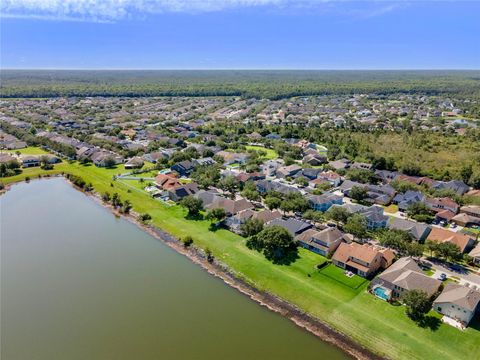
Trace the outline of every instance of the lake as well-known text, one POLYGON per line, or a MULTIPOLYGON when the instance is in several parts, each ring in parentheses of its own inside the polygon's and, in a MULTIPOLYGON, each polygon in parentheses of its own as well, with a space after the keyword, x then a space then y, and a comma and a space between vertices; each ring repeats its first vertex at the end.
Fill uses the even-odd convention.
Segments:
POLYGON ((73 188, 62 178, 19 183, 0 198, 1 280, 1 360, 150 359, 324 359, 335 360, 348 358, 341 351, 297 327, 287 319, 267 310, 210 275, 189 260, 127 221, 116 217, 104 208, 73 188))

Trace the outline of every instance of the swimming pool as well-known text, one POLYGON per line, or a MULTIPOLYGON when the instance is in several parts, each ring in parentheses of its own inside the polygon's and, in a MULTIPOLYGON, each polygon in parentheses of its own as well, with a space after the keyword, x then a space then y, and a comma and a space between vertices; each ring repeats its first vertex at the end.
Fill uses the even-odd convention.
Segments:
POLYGON ((379 298, 383 300, 388 301, 390 297, 389 295, 390 291, 385 289, 385 288, 379 286, 373 289, 373 293, 379 298))

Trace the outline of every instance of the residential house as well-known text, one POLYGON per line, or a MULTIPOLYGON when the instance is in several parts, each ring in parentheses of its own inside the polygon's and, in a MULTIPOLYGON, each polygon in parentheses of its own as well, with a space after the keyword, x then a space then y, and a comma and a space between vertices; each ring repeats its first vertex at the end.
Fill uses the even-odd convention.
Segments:
POLYGON ((371 203, 382 205, 388 205, 392 200, 396 192, 394 188, 388 184, 376 185, 368 184, 364 186, 367 192, 367 197, 365 200, 371 203))
POLYGON ((325 172, 318 174, 317 179, 319 179, 327 181, 334 187, 338 187, 340 185, 341 181, 341 176, 336 173, 332 171, 328 171, 326 172, 325 172))
POLYGON ((212 204, 215 198, 220 195, 219 191, 216 189, 210 189, 208 190, 200 190, 193 196, 195 197, 202 200, 202 203, 204 207, 209 205, 212 204))
POLYGON ((372 230, 384 228, 387 226, 389 220, 388 216, 384 215, 384 208, 377 206, 371 206, 359 212, 366 220, 367 225, 367 229, 372 230))
POLYGON ((311 228, 312 228, 312 224, 293 218, 289 218, 285 219, 281 218, 277 218, 267 223, 267 226, 271 226, 274 225, 279 226, 284 228, 291 233, 294 237, 311 228))
POLYGON ((475 225, 480 226, 480 218, 478 217, 473 216, 469 215, 466 213, 460 213, 451 218, 451 221, 461 226, 466 227, 474 226, 475 225))
POLYGON ((40 161, 39 157, 30 155, 21 155, 20 159, 22 164, 22 167, 25 168, 31 167, 40 166, 40 161))
POLYGON ((456 194, 461 196, 470 190, 470 187, 460 180, 450 180, 452 181, 444 182, 438 181, 433 183, 431 187, 436 190, 451 190, 455 192, 456 194))
POLYGON ((480 206, 476 205, 465 205, 467 206, 462 206, 460 209, 460 213, 464 213, 470 216, 480 218, 480 206))
POLYGON ((426 240, 439 243, 443 243, 448 242, 456 245, 460 250, 463 253, 469 252, 473 247, 475 243, 475 238, 470 235, 458 232, 454 232, 449 230, 433 226, 426 240))
POLYGON ((350 160, 344 158, 339 160, 329 162, 328 165, 334 169, 335 170, 345 169, 349 168, 351 163, 350 160))
POLYGON ((462 206, 460 209, 460 213, 456 215, 452 218, 452 221, 461 226, 465 226, 465 227, 473 225, 480 225, 480 206, 474 205, 470 205, 466 206, 462 206))
POLYGON ((447 210, 455 214, 457 213, 459 209, 459 205, 453 200, 452 199, 447 197, 442 197, 444 198, 429 198, 425 199, 425 203, 427 207, 433 211, 437 212, 441 212, 442 211, 447 210))
POLYGON ((444 210, 437 212, 435 215, 435 221, 438 222, 443 222, 447 223, 450 222, 454 218, 456 214, 453 212, 449 210, 444 210))
POLYGON ((314 154, 309 154, 303 157, 302 162, 303 164, 307 164, 313 166, 318 166, 323 164, 327 162, 327 158, 325 155, 321 155, 321 154, 316 153, 314 154))
POLYGON ((476 197, 480 197, 480 189, 475 189, 471 190, 467 193, 466 194, 467 196, 476 197))
POLYGON ((216 155, 222 157, 224 160, 224 165, 241 164, 245 164, 248 158, 248 154, 244 153, 237 153, 225 151, 220 151, 215 154, 216 155))
POLYGON ((293 177, 295 175, 300 171, 303 169, 299 166, 300 165, 295 164, 291 165, 278 168, 276 172, 276 176, 279 178, 293 177))
POLYGON ((267 176, 274 176, 278 168, 282 166, 282 165, 279 161, 275 160, 268 160, 262 165, 262 169, 263 173, 267 176))
POLYGON ((365 184, 349 180, 345 180, 338 188, 338 190, 342 192, 344 195, 348 196, 348 195, 350 191, 353 187, 358 187, 365 188, 365 184))
POLYGON ((225 225, 232 231, 239 234, 241 233, 241 225, 245 223, 247 220, 252 218, 255 212, 253 209, 246 209, 228 217, 225 222, 225 225))
POLYGON ((256 212, 253 214, 252 218, 261 220, 264 224, 269 222, 275 219, 279 219, 282 218, 282 214, 277 210, 272 211, 267 209, 264 209, 264 210, 256 212))
POLYGON ((144 164, 144 162, 142 158, 140 157, 134 157, 130 159, 125 163, 125 169, 129 169, 142 168, 144 164))
POLYGON ((448 283, 442 292, 433 303, 433 309, 438 312, 461 323, 463 326, 467 326, 480 308, 480 291, 468 287, 454 283, 448 283))
POLYGON ((318 176, 322 171, 321 169, 315 168, 304 168, 306 169, 301 169, 303 170, 299 172, 294 176, 297 177, 302 176, 306 178, 306 179, 313 180, 317 178, 318 176))
POLYGON ((367 278, 371 276, 379 270, 388 268, 394 260, 394 253, 388 249, 381 249, 372 245, 360 244, 354 242, 350 243, 341 243, 335 252, 332 258, 332 262, 339 267, 352 272, 360 276, 367 278))
POLYGON ((155 177, 155 184, 159 189, 166 190, 171 190, 181 185, 182 185, 178 179, 177 179, 173 173, 169 173, 171 174, 160 174, 155 177))
POLYGON ((353 169, 371 170, 372 168, 372 164, 367 163, 355 162, 349 166, 353 169))
POLYGON ((369 287, 376 296, 387 301, 400 298, 407 292, 413 290, 422 290, 430 297, 437 293, 442 283, 440 280, 425 275, 414 259, 407 257, 403 257, 398 260, 392 265, 372 281, 369 287))
MULTIPOLYGON (((342 205, 339 207, 341 207, 347 210, 350 214, 361 213, 370 208, 368 207, 360 204, 354 203, 346 203, 342 205)), ((333 205, 335 206, 339 206, 340 205, 333 205)))
POLYGON ((193 171, 195 167, 195 165, 192 161, 188 160, 185 160, 175 164, 171 167, 172 170, 176 172, 181 176, 183 176, 188 177, 193 171))
POLYGON ((143 155, 143 158, 144 160, 154 164, 164 159, 168 159, 170 157, 169 156, 166 152, 162 151, 155 151, 157 152, 153 152, 143 155))
POLYGON ((266 209, 261 211, 255 211, 249 208, 229 217, 226 221, 226 225, 233 231, 240 234, 240 226, 244 223, 249 219, 257 219, 265 223, 273 220, 282 217, 282 215, 279 211, 275 210, 276 211, 271 211, 266 209))
POLYGON ((469 254, 469 255, 473 260, 474 263, 478 266, 480 266, 480 242, 474 249, 473 248, 469 254))
POLYGON ((95 151, 91 156, 91 159, 95 166, 99 167, 103 167, 107 166, 108 163, 111 162, 116 165, 122 164, 124 159, 120 155, 104 150, 97 150, 99 151, 95 151))
POLYGON ((15 162, 17 162, 17 158, 8 154, 0 153, 0 164, 5 164, 15 162))
POLYGON ((190 182, 192 183, 178 185, 168 191, 168 195, 170 199, 176 202, 180 201, 183 198, 187 196, 192 196, 196 194, 199 190, 198 185, 194 182, 190 182))
POLYGON ((405 231, 409 233, 413 238, 422 243, 427 237, 430 232, 431 227, 425 224, 409 220, 397 218, 394 218, 391 222, 387 224, 387 228, 394 229, 405 231))
POLYGON ((215 165, 216 163, 216 162, 213 158, 209 157, 204 157, 206 158, 202 158, 193 160, 194 164, 200 166, 208 166, 215 165))
POLYGON ((256 187, 258 192, 262 194, 266 193, 270 191, 275 191, 285 195, 289 193, 295 192, 296 193, 300 193, 300 190, 296 187, 283 184, 277 181, 261 180, 255 182, 256 187))
POLYGON ((269 134, 264 137, 267 139, 274 140, 278 140, 282 138, 277 134, 269 134))
POLYGON ((336 227, 328 227, 320 231, 316 229, 309 229, 294 238, 298 241, 299 245, 311 251, 324 256, 328 256, 334 252, 342 242, 344 238, 344 234, 336 227))
POLYGON ((393 180, 397 181, 408 182, 412 184, 420 186, 421 185, 425 185, 430 187, 434 182, 433 180, 427 177, 410 176, 408 175, 400 174, 393 180))
POLYGON ((325 193, 320 195, 309 195, 306 197, 310 205, 314 210, 324 212, 328 210, 332 205, 343 205, 343 197, 339 196, 332 193, 325 193))
POLYGON ((411 205, 418 202, 422 202, 426 199, 423 193, 419 191, 413 191, 409 190, 404 193, 400 193, 395 196, 392 201, 393 203, 398 205, 399 210, 405 212, 408 208, 411 205))
POLYGON ((248 173, 243 172, 239 174, 234 177, 241 183, 245 183, 249 181, 254 181, 263 180, 265 179, 265 175, 262 173, 258 172, 248 173))
POLYGON ((204 207, 209 210, 216 208, 221 208, 225 210, 227 216, 231 216, 239 213, 248 209, 254 209, 254 205, 247 200, 243 198, 233 200, 222 196, 217 195, 213 197, 212 202, 205 204, 204 202, 204 207))
POLYGON ((383 183, 389 183, 395 179, 399 174, 399 173, 395 171, 381 170, 377 170, 376 169, 375 174, 383 183))

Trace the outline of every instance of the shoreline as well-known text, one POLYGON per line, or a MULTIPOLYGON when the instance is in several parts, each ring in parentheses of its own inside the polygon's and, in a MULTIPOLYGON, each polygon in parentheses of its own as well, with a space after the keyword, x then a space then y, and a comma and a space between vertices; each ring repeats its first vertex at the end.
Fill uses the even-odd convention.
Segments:
MULTIPOLYGON (((309 332, 323 341, 339 349, 351 358, 359 360, 382 360, 387 358, 378 355, 369 350, 342 333, 328 325, 319 319, 305 312, 296 306, 268 292, 259 290, 237 275, 227 266, 214 259, 212 263, 208 262, 203 250, 196 248, 194 244, 186 249, 180 240, 166 232, 152 225, 143 223, 138 220, 135 212, 124 214, 118 212, 110 205, 103 202, 99 194, 80 190, 63 175, 59 174, 46 177, 32 179, 29 181, 61 177, 75 189, 79 191, 116 216, 123 218, 187 258, 211 275, 222 280, 225 284, 269 310, 279 314, 289 320, 302 329, 309 332)), ((12 185, 26 181, 22 180, 8 184, 3 191, 8 191, 12 185)))

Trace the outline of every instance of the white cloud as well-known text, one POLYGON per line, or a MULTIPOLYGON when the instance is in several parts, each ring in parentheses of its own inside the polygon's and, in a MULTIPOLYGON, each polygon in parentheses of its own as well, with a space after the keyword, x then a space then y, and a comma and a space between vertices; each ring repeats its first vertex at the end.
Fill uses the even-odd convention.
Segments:
MULTIPOLYGON (((0 12, 4 18, 31 18, 49 20, 80 21, 111 22, 144 14, 171 12, 180 12, 195 13, 210 12, 240 8, 270 7, 276 9, 309 9, 320 8, 327 3, 332 4, 338 3, 349 4, 362 11, 362 1, 334 0, 0 0, 0 12)), ((393 9, 394 5, 385 7, 380 5, 380 9, 371 10, 371 16, 380 15, 393 9)), ((364 3, 382 4, 389 3, 403 3, 407 0, 375 0, 373 1, 364 1, 364 3)))

